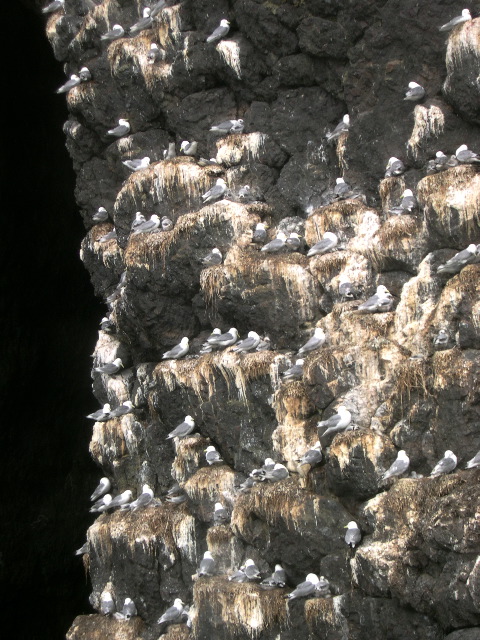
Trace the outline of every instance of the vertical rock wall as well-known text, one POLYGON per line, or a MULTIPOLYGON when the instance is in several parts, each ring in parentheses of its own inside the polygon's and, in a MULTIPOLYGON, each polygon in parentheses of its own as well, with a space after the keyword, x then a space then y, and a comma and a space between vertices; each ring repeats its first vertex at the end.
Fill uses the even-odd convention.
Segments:
MULTIPOLYGON (((99 332, 94 367, 121 358, 125 367, 114 377, 93 371, 93 392, 100 404, 133 401, 135 413, 95 424, 90 450, 118 494, 130 488, 136 496, 147 482, 159 500, 176 480, 187 494, 187 502, 101 514, 89 528, 86 562, 92 582, 92 606, 99 609, 101 593, 109 590, 119 611, 126 596, 135 600, 139 616, 128 621, 98 614, 76 618, 67 638, 158 638, 158 619, 177 597, 191 605, 191 638, 291 638, 299 633, 309 638, 471 640, 480 621, 479 469, 465 470, 465 464, 480 449, 479 362, 480 330, 479 263, 470 264, 453 276, 437 274, 437 267, 469 244, 479 242, 480 191, 476 165, 463 165, 427 176, 424 165, 440 149, 449 156, 463 143, 478 151, 478 68, 480 19, 474 19, 445 34, 437 29, 464 8, 457 2, 372 1, 188 0, 166 3, 148 30, 107 42, 100 38, 116 24, 129 27, 141 17, 142 4, 133 0, 65 1, 65 8, 50 14, 45 27, 56 57, 64 63, 67 77, 86 65, 93 76, 66 94, 70 115, 64 129, 77 176, 76 198, 87 229, 80 253, 98 295, 108 299, 116 333, 99 332), (282 563, 292 588, 312 572, 328 578, 331 597, 285 601, 285 588, 266 592, 253 583, 235 584, 226 578, 250 557, 265 576, 282 563), (280 230, 297 231, 311 248, 327 230, 339 236, 337 251, 308 258, 304 252, 267 254, 250 242, 258 222, 266 223, 269 240, 280 230), (236 327, 243 338, 250 329, 270 338, 272 350, 242 354, 227 350, 198 355, 213 327, 236 327), (324 462, 307 474, 296 462, 318 439, 316 424, 344 404, 351 411, 355 429, 322 439, 324 462), (238 493, 238 485, 268 456, 288 467, 290 478, 238 493), (282 383, 281 376, 317 326, 326 331, 326 344, 305 356, 303 378, 282 383), (130 228, 136 212, 170 217, 175 225, 171 231, 132 235, 130 228), (395 296, 392 310, 362 315, 357 308, 381 284, 395 296), (163 158, 169 142, 198 141, 198 155, 216 161, 200 167, 195 157, 163 158), (387 482, 381 479, 401 448, 411 457, 410 476, 387 482), (428 477, 446 449, 454 450, 460 464, 452 475, 428 477), (330 195, 339 175, 365 196, 332 203, 330 195), (418 209, 398 217, 388 214, 407 187, 418 197, 418 209), (173 444, 165 436, 189 414, 197 422, 194 434, 173 444), (245 120, 245 132, 218 137, 209 127, 229 118, 245 120), (197 579, 193 576, 207 548, 217 560, 217 576, 197 579), (353 552, 344 543, 345 525, 352 519, 360 525, 364 539, 353 552), (162 354, 185 336, 191 340, 189 354, 181 360, 162 360, 162 354), (220 177, 227 183, 227 197, 203 206, 201 197, 220 177), (402 99, 412 79, 426 88, 426 98, 418 105, 402 99), (224 17, 231 21, 230 34, 215 44, 204 41, 224 17), (351 129, 328 145, 325 136, 348 112, 351 129), (389 157, 398 156, 408 168, 401 176, 383 178, 389 157), (231 513, 231 524, 214 526, 213 507, 220 500, 231 513), (130 121, 130 134, 114 140, 106 134, 122 117, 130 121), (221 454, 224 464, 208 467, 203 450, 212 443, 221 454), (214 247, 221 249, 223 264, 205 267, 201 260, 214 247), (149 167, 132 173, 121 162, 149 156, 149 167), (338 287, 345 279, 352 283, 356 300, 342 300, 338 287), (110 213, 108 221, 93 225, 92 216, 101 205, 110 213), (250 203, 238 197, 238 189, 248 183, 254 195, 250 203), (441 328, 449 335, 441 350, 432 343, 441 328), (153 42, 162 53, 152 65, 147 56, 153 42), (98 242, 115 227, 117 239, 98 242)), ((167 638, 186 638, 187 625, 172 625, 167 638)))

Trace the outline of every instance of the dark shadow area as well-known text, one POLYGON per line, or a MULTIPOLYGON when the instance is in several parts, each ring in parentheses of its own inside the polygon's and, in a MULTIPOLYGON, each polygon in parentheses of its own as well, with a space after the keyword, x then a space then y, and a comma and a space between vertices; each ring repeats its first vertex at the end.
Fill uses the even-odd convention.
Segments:
POLYGON ((88 512, 88 497, 100 474, 87 453, 92 426, 83 416, 97 407, 91 391, 90 361, 103 308, 94 297, 88 276, 79 259, 79 249, 84 230, 74 200, 74 176, 71 162, 64 145, 62 126, 67 116, 65 98, 53 92, 64 80, 61 63, 56 62, 44 33, 44 17, 17 1, 6 4, 10 49, 5 46, 2 101, 8 112, 2 122, 2 218, 0 262, 2 357, 0 371, 1 430, 0 437, 2 504, 1 508, 0 575, 3 626, 7 637, 14 633, 17 640, 56 640, 62 638, 76 615, 91 611, 88 601, 89 588, 80 558, 74 556, 74 550, 83 544, 87 528, 93 519, 88 512))

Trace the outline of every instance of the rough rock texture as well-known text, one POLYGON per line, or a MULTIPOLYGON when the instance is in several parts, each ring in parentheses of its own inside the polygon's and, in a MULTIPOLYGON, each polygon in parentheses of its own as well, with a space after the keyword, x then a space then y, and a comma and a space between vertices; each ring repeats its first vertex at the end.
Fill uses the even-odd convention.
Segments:
MULTIPOLYGON (((88 230, 80 252, 97 294, 106 298, 122 283, 110 307, 116 334, 99 333, 94 367, 121 357, 125 367, 116 377, 93 372, 93 388, 97 401, 115 406, 131 398, 135 413, 94 425, 90 452, 119 492, 149 483, 159 499, 176 480, 185 491, 187 501, 101 515, 88 530, 89 553, 85 557, 92 583, 92 605, 99 609, 101 592, 109 589, 119 611, 126 596, 134 599, 140 616, 129 622, 96 615, 76 618, 68 639, 87 638, 158 638, 157 620, 178 596, 191 606, 191 638, 292 638, 300 632, 310 638, 455 640, 477 638, 480 621, 479 469, 465 470, 465 464, 480 448, 480 264, 470 264, 455 276, 437 275, 437 267, 469 244, 479 242, 480 179, 473 164, 426 176, 425 164, 439 149, 450 155, 463 143, 479 152, 478 67, 480 18, 463 24, 447 35, 436 28, 461 12, 460 2, 292 0, 189 0, 165 6, 149 30, 105 44, 99 37, 117 22, 127 27, 140 17, 140 3, 126 0, 68 1, 47 19, 47 34, 68 75, 87 65, 93 78, 68 92, 69 119, 64 128, 77 176, 76 198, 88 230), (251 557, 265 577, 281 562, 292 588, 312 571, 329 579, 332 597, 285 602, 285 590, 264 591, 255 584, 234 584, 225 578, 251 557), (337 251, 308 258, 305 252, 268 254, 251 242, 253 228, 262 220, 272 240, 278 230, 298 231, 310 248, 329 230, 339 235, 337 251), (213 327, 236 327, 243 338, 251 329, 270 338, 273 350, 239 355, 230 349, 198 355, 213 327), (332 415, 342 403, 352 412, 354 430, 322 438, 324 463, 306 473, 296 461, 318 439, 316 423, 332 415), (238 485, 268 456, 288 467, 290 478, 238 494, 238 485), (317 326, 328 336, 324 346, 306 355, 302 380, 285 383, 280 378, 317 326), (130 235, 135 212, 170 216, 175 225, 171 231, 130 235), (392 310, 361 315, 356 307, 384 284, 395 297, 392 310), (198 141, 198 155, 216 162, 202 168, 191 156, 162 160, 169 142, 198 141), (411 478, 381 481, 400 448, 409 454, 411 478), (451 476, 426 477, 447 448, 458 456, 459 467, 451 476), (330 203, 328 195, 341 175, 365 197, 330 203), (405 188, 412 188, 420 204, 410 215, 389 215, 405 188), (196 421, 195 433, 174 444, 164 438, 189 413, 196 421), (229 118, 245 120, 245 132, 221 137, 210 132, 209 127, 229 118), (217 560, 217 576, 198 579, 193 575, 207 548, 217 560), (344 526, 354 519, 363 531, 362 543, 352 551, 344 544, 344 526), (201 197, 221 176, 227 184, 226 198, 203 206, 201 197), (160 358, 185 335, 190 339, 190 354, 178 361, 160 358), (402 99, 412 79, 424 85, 427 97, 417 105, 402 99), (204 40, 225 16, 232 22, 229 35, 214 45, 204 40), (116 141, 105 134, 121 117, 130 120, 131 133, 116 141), (383 178, 389 156, 399 157, 408 169, 402 176, 383 178), (325 136, 348 112, 350 131, 328 145, 325 136), (231 524, 213 525, 213 507, 220 500, 231 512, 231 524), (148 156, 150 167, 131 174, 121 161, 148 156), (201 260, 214 247, 221 249, 223 264, 205 268, 201 260), (224 463, 209 468, 203 450, 214 443, 224 463), (352 282, 356 300, 342 300, 338 288, 343 279, 352 282), (449 343, 440 350, 432 343, 440 328, 448 331, 449 343), (102 205, 111 220, 92 226, 92 215, 102 205), (164 51, 152 66, 146 56, 153 41, 164 51), (245 183, 251 186, 254 202, 245 202, 237 194, 245 183), (115 226, 117 239, 99 242, 115 226)), ((189 630, 185 625, 170 626, 166 638, 184 638, 189 630)))

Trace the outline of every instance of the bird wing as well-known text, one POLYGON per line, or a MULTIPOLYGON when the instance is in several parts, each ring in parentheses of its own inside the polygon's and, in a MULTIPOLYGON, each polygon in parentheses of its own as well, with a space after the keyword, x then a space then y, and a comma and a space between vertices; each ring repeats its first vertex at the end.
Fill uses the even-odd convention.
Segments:
POLYGON ((222 37, 228 33, 229 29, 229 27, 218 26, 207 39, 207 42, 211 42, 222 37))
POLYGON ((315 588, 313 584, 308 581, 304 581, 298 585, 290 595, 290 597, 304 597, 314 592, 315 588))
POLYGON ((455 461, 450 458, 442 458, 437 464, 432 471, 430 475, 438 475, 448 473, 453 470, 456 466, 455 461))

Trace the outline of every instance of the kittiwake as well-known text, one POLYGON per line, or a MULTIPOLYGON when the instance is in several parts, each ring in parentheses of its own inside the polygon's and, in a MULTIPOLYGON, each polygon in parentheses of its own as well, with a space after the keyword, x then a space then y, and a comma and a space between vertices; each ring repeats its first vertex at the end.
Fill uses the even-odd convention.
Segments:
POLYGON ((408 469, 410 464, 410 460, 408 456, 404 450, 399 450, 397 456, 397 458, 392 464, 385 472, 382 477, 382 481, 386 480, 393 477, 397 477, 405 473, 408 469))
POLYGON ((101 366, 95 368, 94 371, 97 372, 108 375, 114 375, 120 371, 124 366, 120 358, 116 358, 112 363, 107 363, 101 366))
POLYGON ((422 99, 425 95, 425 90, 422 86, 417 83, 412 81, 413 82, 409 82, 408 87, 409 87, 405 94, 404 100, 409 101, 417 101, 422 99))
POLYGON ((195 422, 193 418, 189 415, 187 415, 182 423, 181 423, 172 431, 168 434, 167 439, 171 439, 176 437, 183 438, 190 434, 194 430, 195 426, 195 422))
POLYGON ((321 327, 315 328, 313 336, 297 351, 299 356, 310 352, 319 348, 325 343, 326 339, 326 335, 321 327))
POLYGON ((337 433, 346 429, 350 425, 351 419, 351 414, 345 406, 341 405, 337 408, 337 413, 325 420, 318 422, 317 428, 326 428, 326 430, 322 433, 322 437, 330 433, 337 433))
POLYGON ((451 30, 456 27, 456 26, 472 19, 469 9, 463 9, 461 15, 453 18, 447 23, 439 27, 439 31, 446 32, 451 30))
POLYGON ((370 313, 390 311, 393 305, 393 296, 384 285, 379 285, 377 288, 376 293, 358 307, 358 311, 366 313, 370 313))
POLYGON ((179 344, 178 344, 170 350, 164 353, 162 357, 163 360, 168 359, 179 359, 186 355, 189 350, 189 341, 188 337, 183 337, 179 344))
POLYGON ((228 20, 222 19, 218 27, 212 32, 210 36, 207 37, 206 42, 209 43, 217 42, 227 35, 230 29, 230 24, 228 20))
POLYGON ((457 464, 457 458, 453 452, 449 450, 446 450, 444 456, 435 466, 431 472, 430 476, 434 477, 452 472, 456 468, 457 464))
POLYGON ((325 232, 322 239, 311 247, 307 253, 307 257, 318 255, 323 255, 333 250, 337 246, 338 242, 338 238, 336 234, 332 232, 325 232))

